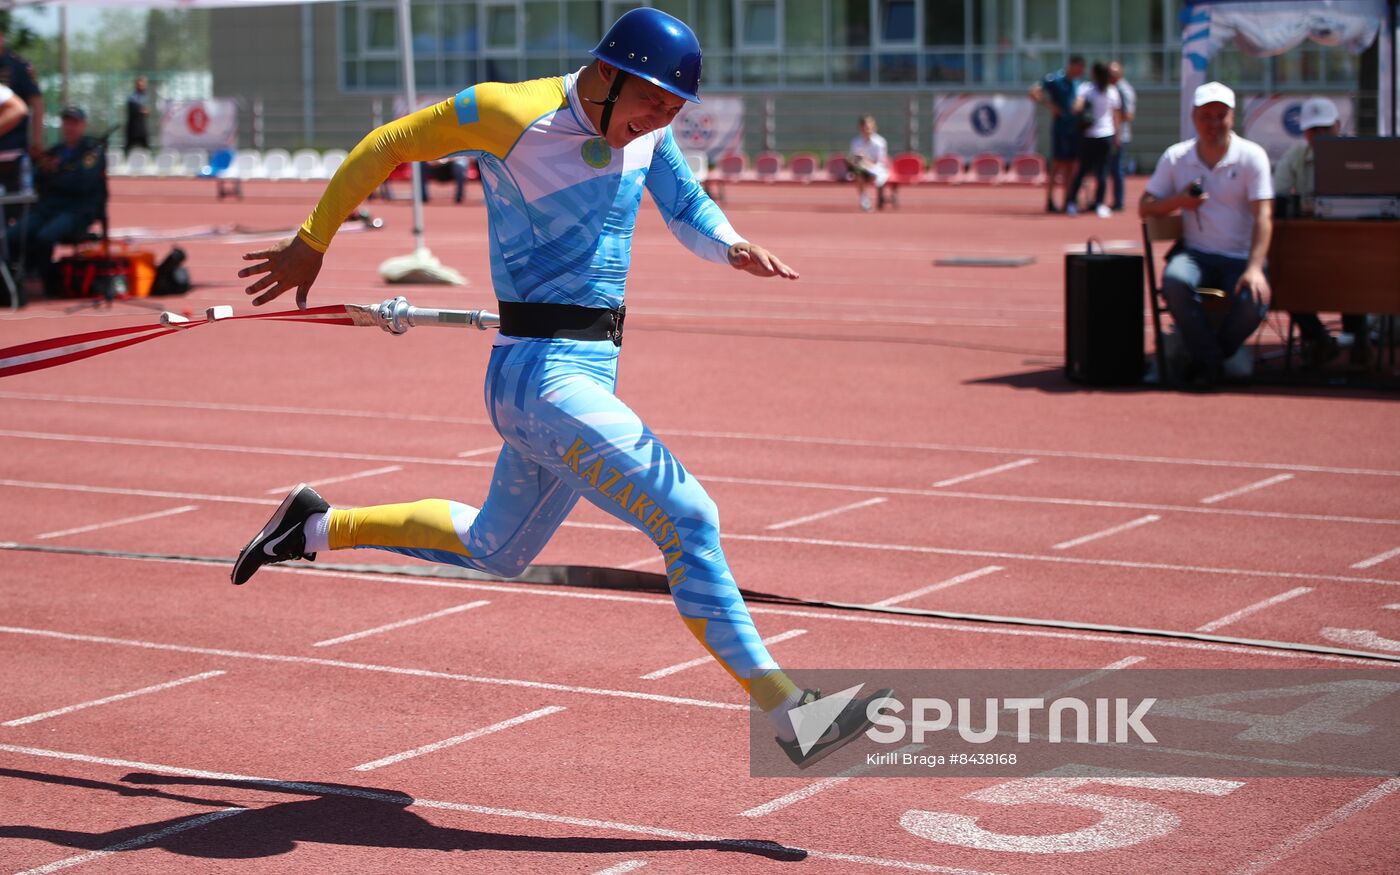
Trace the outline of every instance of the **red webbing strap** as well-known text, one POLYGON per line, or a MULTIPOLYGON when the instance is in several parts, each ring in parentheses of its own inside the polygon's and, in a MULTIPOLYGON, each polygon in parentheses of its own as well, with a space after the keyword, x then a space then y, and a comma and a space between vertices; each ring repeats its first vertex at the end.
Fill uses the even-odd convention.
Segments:
MULTIPOLYGON (((176 326, 134 326, 83 333, 25 343, 0 350, 0 378, 61 365, 209 324, 209 319, 195 319, 176 326)), ((302 310, 297 309, 228 317, 216 321, 263 320, 339 325, 356 325, 345 304, 336 304, 302 310)))

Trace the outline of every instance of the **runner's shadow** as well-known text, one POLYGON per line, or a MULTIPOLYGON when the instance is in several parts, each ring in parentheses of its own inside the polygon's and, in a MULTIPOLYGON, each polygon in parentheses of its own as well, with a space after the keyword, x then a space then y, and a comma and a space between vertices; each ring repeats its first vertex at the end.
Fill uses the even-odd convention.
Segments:
POLYGON ((132 773, 116 784, 0 769, 0 775, 134 795, 172 799, 222 810, 241 805, 244 810, 182 831, 204 813, 104 832, 85 832, 42 827, 0 825, 0 838, 29 838, 86 850, 107 849, 161 832, 159 837, 132 845, 132 849, 154 847, 185 856, 213 859, 248 859, 286 854, 302 843, 381 848, 447 851, 494 851, 523 853, 616 854, 708 850, 749 854, 777 861, 801 861, 808 852, 769 841, 737 839, 716 840, 523 835, 441 827, 408 810, 415 799, 397 791, 347 785, 272 781, 240 781, 132 773), (261 795, 241 802, 200 798, 138 787, 132 784, 218 787, 261 795), (281 793, 302 797, 291 801, 266 803, 261 794, 281 793))

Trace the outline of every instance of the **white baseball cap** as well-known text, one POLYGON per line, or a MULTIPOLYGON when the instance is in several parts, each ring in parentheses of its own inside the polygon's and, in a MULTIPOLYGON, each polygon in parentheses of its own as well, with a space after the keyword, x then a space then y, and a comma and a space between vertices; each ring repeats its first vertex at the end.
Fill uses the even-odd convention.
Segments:
POLYGON ((1212 81, 1197 87, 1194 93, 1193 106, 1198 107, 1217 102, 1222 103, 1231 109, 1235 109, 1235 94, 1229 87, 1217 81, 1212 81))
POLYGON ((1300 129, 1305 131, 1313 128, 1324 127, 1331 127, 1339 118, 1338 110, 1331 100, 1321 97, 1315 97, 1304 101, 1301 108, 1299 123, 1300 129))

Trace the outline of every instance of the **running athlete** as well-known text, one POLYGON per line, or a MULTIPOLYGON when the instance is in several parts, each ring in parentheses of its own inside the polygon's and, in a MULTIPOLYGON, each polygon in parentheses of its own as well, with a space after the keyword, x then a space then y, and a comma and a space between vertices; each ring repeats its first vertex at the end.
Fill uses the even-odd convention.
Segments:
POLYGON ((582 497, 646 534, 662 552, 673 600, 687 627, 769 716, 785 753, 803 768, 857 737, 869 724, 867 706, 890 692, 852 700, 816 744, 799 744, 789 712, 821 695, 797 688, 766 651, 722 553, 716 507, 705 491, 648 427, 614 393, 632 234, 644 186, 679 241, 699 256, 760 276, 796 279, 799 274, 767 250, 740 237, 692 175, 668 125, 687 101, 698 102, 701 46, 685 23, 652 8, 639 8, 620 17, 593 51, 594 61, 574 74, 511 84, 485 83, 375 130, 351 152, 296 237, 244 258, 260 262, 239 272, 242 278, 266 273, 246 289, 259 306, 294 288, 302 307, 340 221, 399 164, 466 152, 478 160, 489 212, 492 278, 502 319, 486 373, 485 402, 503 443, 486 500, 480 508, 443 499, 361 508, 332 508, 306 484, 295 488, 236 560, 231 579, 241 585, 261 566, 337 549, 372 547, 507 577, 520 575, 582 497))

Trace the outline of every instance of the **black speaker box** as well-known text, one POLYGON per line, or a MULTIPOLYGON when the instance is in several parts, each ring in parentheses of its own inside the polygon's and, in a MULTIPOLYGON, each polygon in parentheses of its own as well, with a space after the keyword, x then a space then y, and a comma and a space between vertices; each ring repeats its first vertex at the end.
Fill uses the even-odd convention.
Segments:
POLYGON ((1144 372, 1144 268, 1142 256, 1098 253, 1071 253, 1065 258, 1065 314, 1066 374, 1069 379, 1089 385, 1131 385, 1141 382, 1144 372))

